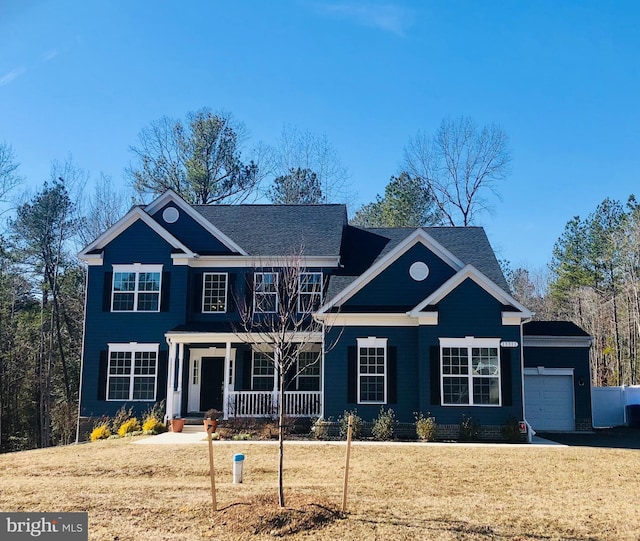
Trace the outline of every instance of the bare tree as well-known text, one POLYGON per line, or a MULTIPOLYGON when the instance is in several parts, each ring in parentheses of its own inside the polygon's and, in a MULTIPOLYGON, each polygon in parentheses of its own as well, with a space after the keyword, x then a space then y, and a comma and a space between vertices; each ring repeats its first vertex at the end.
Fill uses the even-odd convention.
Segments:
POLYGON ((22 180, 18 173, 19 164, 16 160, 13 148, 5 142, 0 143, 0 202, 6 202, 6 197, 9 192, 18 185, 19 185, 22 180))
POLYGON ((242 160, 241 149, 246 136, 246 130, 243 124, 235 121, 229 113, 221 112, 215 114, 205 108, 188 114, 185 122, 165 117, 153 122, 139 133, 139 145, 131 148, 131 152, 137 157, 137 163, 128 167, 125 172, 135 190, 141 195, 163 193, 170 188, 191 204, 238 203, 244 201, 257 187, 261 178, 258 164, 251 161, 246 163, 242 160))
POLYGON ((257 262, 249 289, 253 293, 251 298, 237 299, 241 322, 234 332, 245 334, 273 368, 277 393, 276 411, 278 416, 279 438, 278 490, 280 507, 284 507, 283 473, 286 405, 285 392, 289 383, 320 365, 323 353, 329 347, 324 340, 329 327, 328 321, 320 322, 313 317, 321 303, 325 286, 321 273, 308 271, 305 267, 305 259, 301 251, 277 261, 257 262), (311 353, 302 359, 303 353, 311 353))
POLYGON ((507 177, 511 159, 508 147, 508 138, 501 128, 493 124, 479 129, 471 118, 461 117, 456 119, 444 119, 436 133, 432 137, 420 132, 405 147, 403 168, 412 175, 422 179, 437 204, 443 224, 454 226, 466 226, 475 223, 477 215, 491 209, 486 197, 487 193, 498 196, 496 184, 507 177))
POLYGON ((317 136, 308 131, 302 132, 291 126, 285 125, 282 130, 276 146, 270 149, 270 167, 275 179, 290 176, 292 171, 305 171, 309 174, 300 177, 299 181, 308 181, 310 173, 314 175, 320 190, 320 196, 317 203, 349 203, 352 196, 349 187, 349 171, 342 163, 334 146, 330 143, 325 135, 317 136))

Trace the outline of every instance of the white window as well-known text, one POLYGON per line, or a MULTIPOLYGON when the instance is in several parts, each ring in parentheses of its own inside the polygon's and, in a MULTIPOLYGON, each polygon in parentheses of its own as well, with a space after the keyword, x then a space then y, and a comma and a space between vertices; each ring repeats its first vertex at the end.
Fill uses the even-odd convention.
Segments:
POLYGON ((500 366, 499 349, 500 339, 486 339, 467 337, 463 339, 440 339, 441 355, 441 401, 443 405, 499 406, 501 402, 500 389, 500 366))
POLYGON ((162 265, 147 265, 136 264, 132 265, 113 265, 112 301, 112 312, 158 312, 160 308, 160 300, 162 269, 162 265))
POLYGON ((386 383, 387 371, 387 338, 381 338, 369 337, 367 338, 358 338, 357 342, 358 346, 358 403, 366 403, 383 404, 387 402, 387 387, 386 383))
POLYGON ((227 273, 203 273, 203 290, 202 311, 207 313, 216 312, 222 313, 226 312, 227 302, 227 284, 228 278, 227 273))
POLYGON ((278 311, 278 274, 274 272, 256 272, 254 275, 254 312, 270 313, 274 313, 278 311))
POLYGON ((263 391, 272 391, 274 387, 274 363, 271 357, 267 353, 256 351, 253 352, 252 373, 252 390, 263 391))
POLYGON ((321 272, 301 272, 298 278, 299 286, 298 309, 298 313, 306 313, 317 310, 322 302, 322 278, 323 276, 321 272))
POLYGON ((107 400, 142 401, 156 401, 157 378, 158 344, 146 344, 130 343, 128 344, 109 344, 107 380, 107 400))
POLYGON ((304 351, 299 353, 297 367, 296 390, 303 391, 320 391, 320 351, 304 351))

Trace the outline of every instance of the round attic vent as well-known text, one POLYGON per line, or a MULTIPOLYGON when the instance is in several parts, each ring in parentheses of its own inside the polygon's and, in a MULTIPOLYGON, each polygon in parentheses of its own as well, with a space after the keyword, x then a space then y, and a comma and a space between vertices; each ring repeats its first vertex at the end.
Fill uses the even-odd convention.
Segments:
POLYGON ((164 221, 167 223, 174 223, 178 220, 179 216, 179 210, 174 207, 166 207, 162 214, 164 221))
POLYGON ((409 269, 409 273, 412 279, 416 281, 422 281, 428 277, 429 273, 429 267, 423 262, 418 261, 413 263, 409 269))

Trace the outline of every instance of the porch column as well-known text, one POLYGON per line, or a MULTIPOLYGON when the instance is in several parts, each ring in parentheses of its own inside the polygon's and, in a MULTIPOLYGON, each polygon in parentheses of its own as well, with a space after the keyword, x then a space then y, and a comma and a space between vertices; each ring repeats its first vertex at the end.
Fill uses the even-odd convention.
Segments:
POLYGON ((229 386, 231 371, 231 342, 227 340, 225 350, 224 370, 223 395, 223 418, 226 420, 228 417, 228 407, 230 387, 229 386))
POLYGON ((165 419, 167 422, 173 418, 173 404, 174 386, 175 364, 176 344, 168 338, 167 342, 169 346, 167 374, 166 410, 165 419))

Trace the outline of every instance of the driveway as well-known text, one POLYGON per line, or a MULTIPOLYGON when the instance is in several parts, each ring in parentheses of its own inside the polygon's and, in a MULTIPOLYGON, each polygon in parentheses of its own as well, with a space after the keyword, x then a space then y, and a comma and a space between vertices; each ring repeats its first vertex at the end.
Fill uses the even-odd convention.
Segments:
POLYGON ((609 448, 634 449, 640 449, 640 428, 620 427, 605 429, 596 429, 591 432, 556 433, 550 432, 536 433, 540 437, 566 445, 571 446, 583 446, 609 448))

